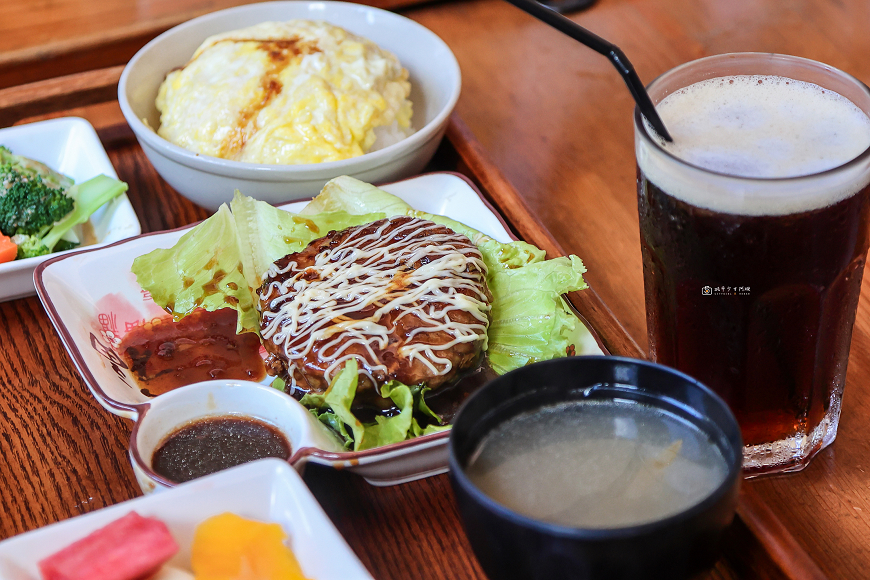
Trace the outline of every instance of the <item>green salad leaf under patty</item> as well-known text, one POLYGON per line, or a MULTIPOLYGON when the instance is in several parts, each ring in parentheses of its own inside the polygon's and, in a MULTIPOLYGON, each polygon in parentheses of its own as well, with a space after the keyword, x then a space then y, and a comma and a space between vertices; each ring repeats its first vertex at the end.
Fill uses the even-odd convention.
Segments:
MULTIPOLYGON (((533 362, 565 356, 574 349, 581 354, 595 341, 561 296, 565 293, 586 288, 583 262, 575 256, 546 259, 543 251, 523 241, 503 243, 448 217, 415 210, 399 198, 364 182, 345 176, 334 179, 297 215, 237 193, 228 208, 225 203, 215 214, 185 234, 172 249, 158 249, 135 259, 132 269, 140 285, 149 292, 156 303, 172 312, 176 320, 199 308, 210 310, 228 307, 239 311, 237 332, 259 332, 256 291, 270 265, 287 254, 301 251, 312 241, 332 231, 373 222, 386 217, 407 216, 430 220, 468 237, 480 250, 488 270, 487 283, 492 296, 491 322, 487 334, 487 358, 494 371, 501 374, 533 362)), ((372 424, 362 424, 351 411, 358 379, 356 364, 351 362, 336 376, 326 393, 306 395, 302 400, 322 422, 332 427, 355 450, 377 447, 444 428, 437 425, 419 426, 414 413, 433 416, 424 402, 425 385, 409 386, 393 381, 380 386, 381 395, 392 400, 400 412, 391 417, 380 417, 372 424)))

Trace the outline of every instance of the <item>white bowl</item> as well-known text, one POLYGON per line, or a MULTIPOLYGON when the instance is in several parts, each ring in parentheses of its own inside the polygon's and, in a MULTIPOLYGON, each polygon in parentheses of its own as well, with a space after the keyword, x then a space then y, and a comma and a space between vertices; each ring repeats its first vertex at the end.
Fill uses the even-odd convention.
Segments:
MULTIPOLYGON (((115 178, 118 177, 92 125, 84 119, 72 117, 62 118, 0 129, 0 144, 9 148, 12 152, 44 163, 53 169, 74 179, 77 184, 102 174, 115 178)), ((90 219, 97 242, 93 247, 109 244, 141 233, 141 226, 126 194, 122 194, 95 212, 90 219)), ((0 264, 0 301, 18 299, 35 293, 33 273, 36 266, 61 252, 0 264)))
POLYGON ((261 521, 279 523, 289 538, 288 545, 296 557, 306 578, 321 580, 373 580, 370 575, 341 536, 300 477, 286 462, 278 459, 263 459, 198 479, 167 491, 127 501, 16 536, 0 543, 0 577, 4 580, 34 580, 40 577, 37 562, 134 510, 144 517, 156 517, 164 522, 180 547, 179 552, 166 565, 181 570, 190 570, 191 548, 196 527, 207 518, 227 512, 261 521))
POLYGON ((330 430, 294 398, 269 386, 247 381, 220 379, 193 384, 168 392, 136 407, 136 415, 129 448, 130 460, 139 485, 144 493, 171 488, 178 484, 167 479, 154 471, 152 462, 155 453, 166 438, 180 428, 196 420, 212 417, 239 416, 255 418, 271 425, 283 434, 291 448, 290 464, 301 471, 313 449, 336 453, 344 451, 342 444, 334 433, 330 430))
POLYGON ((123 113, 147 156, 161 176, 180 193, 195 203, 213 211, 231 199, 236 188, 245 194, 274 204, 315 196, 329 179, 341 175, 349 175, 370 183, 393 181, 421 172, 434 154, 459 95, 461 80, 459 66, 452 52, 440 38, 424 27, 404 17, 379 9, 351 3, 290 1, 252 4, 211 13, 194 19, 167 31, 150 42, 137 53, 126 66, 119 83, 119 100, 123 113), (185 64, 202 41, 211 35, 264 22, 292 19, 324 20, 369 39, 395 54, 410 74, 414 135, 381 150, 350 159, 307 165, 267 165, 226 160, 195 153, 174 145, 156 134, 144 121, 154 128, 159 127, 159 114, 154 103, 159 87, 168 71, 185 64))

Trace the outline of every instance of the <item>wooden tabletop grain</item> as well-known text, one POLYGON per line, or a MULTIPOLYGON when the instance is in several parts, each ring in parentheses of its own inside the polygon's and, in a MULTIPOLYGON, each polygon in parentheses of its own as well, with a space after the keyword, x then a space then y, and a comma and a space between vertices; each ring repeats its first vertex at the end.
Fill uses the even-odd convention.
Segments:
MULTIPOLYGON (((646 341, 635 188, 631 98, 609 62, 500 0, 473 0, 408 6, 400 11, 436 32, 454 50, 463 72, 463 88, 457 110, 494 165, 521 194, 524 204, 564 250, 581 255, 589 269, 588 281, 643 351, 646 341)), ((121 501, 138 494, 126 455, 129 423, 104 412, 87 392, 35 297, 0 304, 0 487, 0 538, 121 501)), ((602 0, 571 18, 623 48, 645 83, 678 64, 706 55, 738 51, 780 52, 824 61, 870 83, 870 5, 862 0, 779 2, 772 0, 602 0)), ((751 513, 778 523, 828 578, 866 578, 870 569, 870 448, 870 290, 865 288, 859 305, 838 439, 802 473, 746 481, 758 505, 751 513)), ((362 560, 378 578, 483 578, 464 539, 444 476, 388 489, 371 488, 352 475, 311 468, 305 479, 362 560)), ((237 0, 127 0, 30 2, 7 0, 0 2, 0 87, 123 62, 152 35, 192 15, 244 2, 237 0)), ((175 227, 206 217, 206 213, 177 195, 152 170, 134 142, 123 142, 109 150, 120 177, 138 185, 130 195, 145 232, 175 227)), ((715 578, 782 577, 781 572, 759 569, 762 559, 789 559, 789 551, 760 555, 748 535, 735 528, 730 536, 727 556, 712 574, 715 578)), ((749 516, 736 526, 755 525, 749 516)))

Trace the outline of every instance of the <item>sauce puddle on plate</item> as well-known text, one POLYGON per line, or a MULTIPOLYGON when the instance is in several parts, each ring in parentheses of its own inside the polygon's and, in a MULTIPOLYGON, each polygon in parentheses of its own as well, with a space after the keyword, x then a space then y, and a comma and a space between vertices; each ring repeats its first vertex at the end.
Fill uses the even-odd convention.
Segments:
POLYGON ((549 406, 508 419, 485 437, 473 455, 466 470, 469 479, 489 497, 514 511, 537 520, 571 527, 601 529, 632 526, 656 521, 678 513, 700 502, 712 493, 725 479, 727 464, 717 446, 699 428, 676 416, 650 406, 623 400, 589 400, 549 406))
POLYGON ((166 437, 152 456, 152 469, 158 474, 176 483, 181 483, 231 467, 266 457, 289 458, 291 449, 286 437, 275 427, 257 419, 233 415, 202 418, 181 427, 166 437))
POLYGON ((240 379, 258 382, 266 377, 265 364, 260 354, 260 341, 255 333, 236 334, 236 310, 224 308, 213 312, 198 309, 177 322, 168 319, 156 324, 148 324, 134 329, 124 336, 118 350, 130 369, 142 393, 151 398, 179 387, 198 382, 215 379, 240 379))

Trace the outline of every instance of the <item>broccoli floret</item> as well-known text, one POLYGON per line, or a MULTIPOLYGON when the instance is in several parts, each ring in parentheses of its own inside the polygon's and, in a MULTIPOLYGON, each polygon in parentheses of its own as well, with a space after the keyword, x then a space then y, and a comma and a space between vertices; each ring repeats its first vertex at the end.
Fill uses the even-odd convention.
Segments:
POLYGON ((8 148, 0 145, 0 233, 11 237, 18 246, 17 259, 39 256, 76 247, 79 243, 61 239, 73 227, 86 221, 101 206, 127 190, 127 184, 102 174, 79 185, 74 184, 73 180, 36 161, 12 154, 8 148))
POLYGON ((22 259, 49 254, 52 251, 45 245, 40 237, 36 236, 19 234, 11 237, 12 241, 18 246, 16 259, 22 259))
POLYGON ((75 203, 73 199, 67 195, 64 190, 49 183, 38 173, 21 165, 10 163, 5 163, 0 166, 0 232, 10 236, 18 234, 35 235, 63 218, 73 210, 75 203))
POLYGON ((73 210, 51 226, 42 229, 34 235, 28 235, 20 234, 12 236, 12 241, 18 245, 17 259, 39 256, 74 247, 75 242, 68 242, 61 239, 71 228, 88 220, 91 215, 103 205, 127 190, 127 184, 105 175, 100 175, 81 184, 75 185, 68 190, 69 195, 75 202, 73 210))

